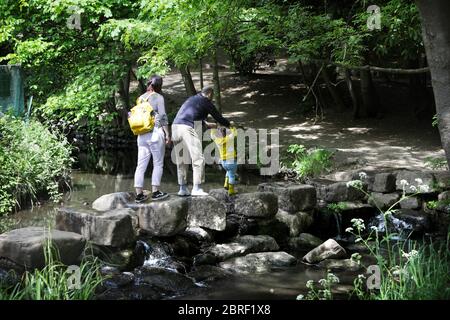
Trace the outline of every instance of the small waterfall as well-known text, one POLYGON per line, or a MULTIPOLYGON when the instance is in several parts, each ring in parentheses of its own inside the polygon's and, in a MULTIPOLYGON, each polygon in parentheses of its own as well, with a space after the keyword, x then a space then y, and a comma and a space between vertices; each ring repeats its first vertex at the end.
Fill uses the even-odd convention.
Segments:
POLYGON ((341 213, 337 212, 333 212, 333 215, 335 219, 337 231, 337 236, 334 238, 338 240, 341 239, 342 239, 342 217, 341 213))
POLYGON ((384 218, 383 214, 379 214, 373 219, 369 225, 369 228, 373 227, 377 227, 378 232, 382 233, 386 233, 387 230, 393 235, 389 238, 392 240, 401 240, 407 238, 414 228, 413 225, 397 218, 391 215, 389 215, 386 219, 388 223, 388 226, 386 226, 386 222, 384 218))
POLYGON ((142 241, 145 245, 146 250, 147 254, 143 265, 149 267, 155 267, 167 269, 171 271, 178 272, 173 266, 173 260, 171 256, 172 255, 171 248, 167 245, 163 243, 158 242, 150 243, 150 244, 142 241))

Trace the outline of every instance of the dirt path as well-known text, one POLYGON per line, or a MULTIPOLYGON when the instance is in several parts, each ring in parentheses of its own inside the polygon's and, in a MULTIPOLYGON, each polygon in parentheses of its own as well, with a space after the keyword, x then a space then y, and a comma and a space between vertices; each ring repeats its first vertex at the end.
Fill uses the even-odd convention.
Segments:
MULTIPOLYGON (((416 119, 404 104, 401 108, 392 107, 382 119, 364 119, 355 121, 351 119, 351 112, 339 113, 326 109, 324 120, 314 123, 313 119, 305 117, 301 112, 300 103, 306 90, 299 76, 287 74, 265 73, 246 79, 241 78, 230 72, 223 71, 221 75, 223 91, 223 115, 248 127, 272 129, 276 128, 280 130, 280 143, 282 148, 294 143, 328 148, 336 150, 336 162, 338 170, 358 169, 399 168, 424 169, 426 157, 443 157, 444 153, 441 147, 439 135, 436 129, 432 127, 430 121, 416 119)), ((165 93, 171 107, 178 106, 183 102, 185 94, 181 78, 177 72, 165 77, 165 93)), ((198 73, 192 72, 196 88, 200 88, 198 73)), ((402 102, 396 101, 394 97, 388 96, 384 99, 394 99, 390 104, 394 106, 401 106, 402 102)), ((206 71, 205 84, 211 84, 212 74, 206 71)))

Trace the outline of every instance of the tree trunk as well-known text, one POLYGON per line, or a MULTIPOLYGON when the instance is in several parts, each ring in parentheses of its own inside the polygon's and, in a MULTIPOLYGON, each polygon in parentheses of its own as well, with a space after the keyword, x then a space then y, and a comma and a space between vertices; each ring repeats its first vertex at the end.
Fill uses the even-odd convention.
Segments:
POLYGON ((202 90, 204 86, 204 82, 203 69, 203 62, 201 58, 200 57, 199 64, 199 69, 200 85, 200 89, 202 90))
POLYGON ((347 86, 352 102, 352 114, 354 119, 358 118, 359 114, 359 107, 357 97, 355 91, 354 92, 353 82, 351 78, 351 74, 350 70, 346 68, 345 71, 345 78, 347 86))
POLYGON ((328 90, 332 97, 337 111, 342 112, 345 108, 344 104, 335 86, 331 83, 327 68, 328 67, 324 66, 321 73, 323 80, 324 80, 328 90))
POLYGON ((179 69, 182 76, 182 78, 185 88, 186 92, 188 96, 192 96, 196 94, 197 92, 194 85, 190 71, 189 66, 185 65, 186 66, 181 66, 179 69))
POLYGON ((416 0, 422 21, 422 30, 423 38, 428 64, 430 68, 433 89, 438 120, 438 126, 442 144, 446 154, 447 163, 450 165, 450 53, 450 2, 447 0, 436 0, 430 1, 420 0, 416 0))
POLYGON ((377 114, 377 105, 378 103, 374 87, 370 70, 368 68, 360 70, 361 88, 362 101, 363 105, 362 116, 367 117, 375 117, 377 114))
POLYGON ((219 111, 222 112, 221 93, 220 81, 219 76, 219 68, 217 56, 217 50, 215 50, 213 54, 213 75, 214 93, 214 97, 216 106, 219 111))

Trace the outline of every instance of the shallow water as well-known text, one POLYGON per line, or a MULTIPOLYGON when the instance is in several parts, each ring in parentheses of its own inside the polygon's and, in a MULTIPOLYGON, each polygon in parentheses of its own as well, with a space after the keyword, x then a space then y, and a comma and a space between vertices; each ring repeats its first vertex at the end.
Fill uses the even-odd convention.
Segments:
MULTIPOLYGON (((305 265, 299 263, 298 265, 264 274, 236 275, 225 279, 206 283, 206 285, 199 287, 187 295, 171 297, 175 299, 283 299, 295 300, 298 295, 307 293, 306 284, 308 280, 318 280, 325 277, 325 270, 305 265)), ((52 226, 54 222, 54 217, 59 207, 64 206, 78 208, 90 208, 94 200, 104 194, 123 191, 133 191, 133 169, 130 165, 112 166, 107 162, 107 167, 114 174, 97 173, 75 170, 72 175, 72 189, 64 195, 63 200, 59 203, 45 202, 41 205, 20 211, 8 218, 14 221, 14 228, 30 226, 52 226)), ((203 187, 207 190, 222 187, 224 172, 210 166, 206 172, 206 182, 203 187)), ((259 178, 251 175, 241 174, 238 190, 242 192, 255 192, 258 184, 263 181, 259 178)), ((175 176, 165 170, 162 185, 162 190, 170 193, 174 198, 178 188, 175 176)), ((345 272, 337 272, 344 292, 352 280, 353 274, 345 272)), ((145 183, 150 183, 149 172, 145 183)), ((94 171, 104 173, 103 169, 94 171)), ((132 153, 127 161, 133 158, 132 153)))

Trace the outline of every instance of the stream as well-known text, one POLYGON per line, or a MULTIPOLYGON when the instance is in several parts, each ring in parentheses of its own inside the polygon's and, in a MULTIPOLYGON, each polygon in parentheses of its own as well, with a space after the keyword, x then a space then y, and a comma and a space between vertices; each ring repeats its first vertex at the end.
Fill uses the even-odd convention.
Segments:
MULTIPOLYGON (((132 153, 127 156, 112 154, 104 154, 104 158, 96 156, 94 162, 87 164, 88 155, 80 157, 84 162, 79 163, 72 173, 72 187, 70 191, 65 193, 61 203, 44 202, 32 208, 20 211, 10 217, 14 222, 14 228, 18 228, 30 226, 54 226, 54 218, 58 208, 62 206, 68 206, 76 208, 89 208, 94 200, 104 194, 122 191, 133 191, 133 179, 135 155, 132 153), (92 163, 97 163, 93 167, 92 163)), ((233 275, 225 278, 198 284, 196 289, 182 294, 165 298, 174 299, 284 299, 295 300, 299 294, 307 295, 308 290, 305 283, 309 280, 317 281, 326 276, 326 270, 313 266, 307 266, 300 262, 296 265, 291 267, 278 269, 266 274, 233 275)), ((222 187, 224 173, 210 166, 206 171, 206 182, 204 186, 205 190, 222 187)), ((341 281, 335 294, 345 297, 355 276, 354 272, 340 271, 335 273, 341 281)), ((257 190, 258 183, 262 182, 261 178, 250 175, 241 174, 239 188, 240 192, 253 192, 257 190)), ((178 189, 176 178, 169 170, 165 170, 163 178, 162 190, 171 194, 176 193, 178 189)), ((144 265, 164 266, 163 260, 167 258, 162 255, 149 257, 144 265)), ((307 252, 290 252, 300 259, 307 252)), ((149 177, 151 168, 148 169, 146 182, 150 181, 149 177)))

